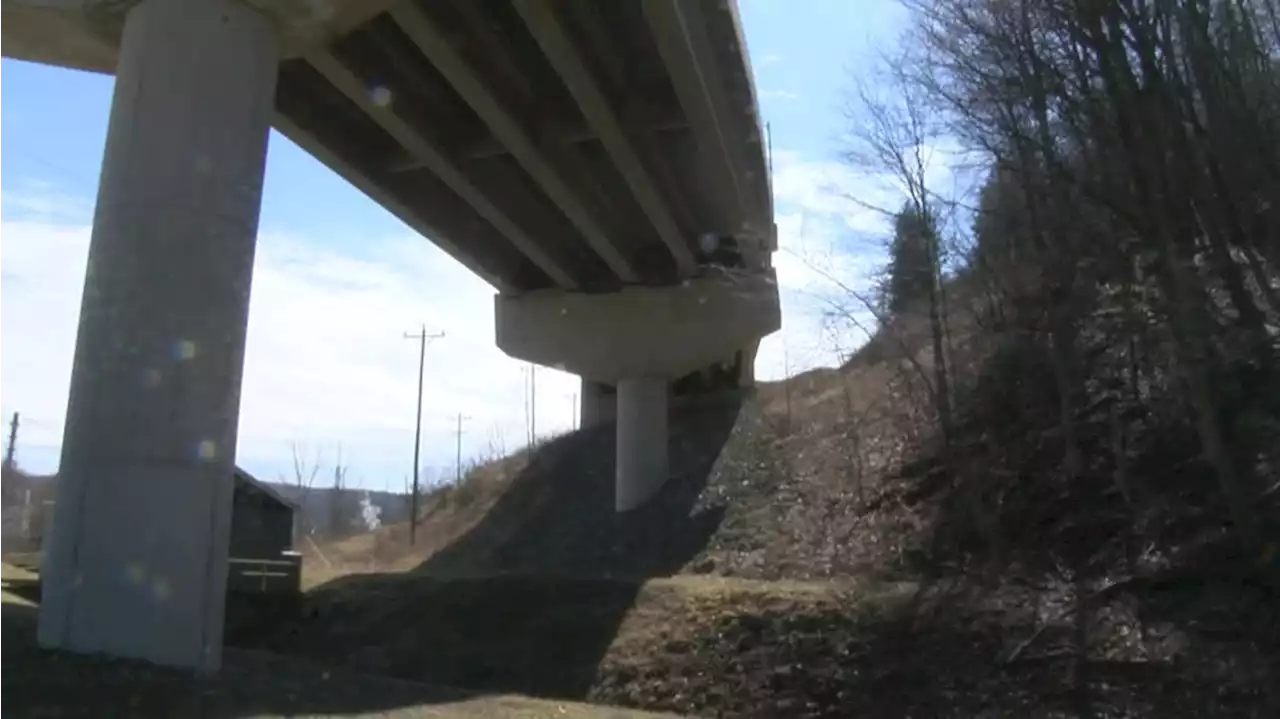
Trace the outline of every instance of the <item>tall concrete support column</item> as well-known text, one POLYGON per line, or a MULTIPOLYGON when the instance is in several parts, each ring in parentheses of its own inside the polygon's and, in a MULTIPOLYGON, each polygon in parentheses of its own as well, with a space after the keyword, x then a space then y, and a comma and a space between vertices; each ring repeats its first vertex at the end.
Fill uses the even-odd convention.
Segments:
POLYGON ((220 664, 238 410, 255 240, 279 55, 279 42, 269 20, 238 0, 145 0, 130 10, 125 22, 87 268, 60 465, 53 532, 43 565, 39 636, 42 646, 88 653, 99 652, 212 672, 220 664))
POLYGON ((580 428, 587 429, 606 423, 616 421, 616 398, 614 394, 606 392, 606 385, 583 378, 581 382, 580 395, 580 428))
POLYGON ((742 349, 739 368, 738 386, 742 389, 754 387, 756 383, 755 369, 755 365, 759 350, 760 340, 756 340, 742 349))
POLYGON ((623 378, 617 385, 616 483, 615 506, 617 512, 625 512, 642 505, 659 490, 668 477, 668 380, 660 377, 623 378))

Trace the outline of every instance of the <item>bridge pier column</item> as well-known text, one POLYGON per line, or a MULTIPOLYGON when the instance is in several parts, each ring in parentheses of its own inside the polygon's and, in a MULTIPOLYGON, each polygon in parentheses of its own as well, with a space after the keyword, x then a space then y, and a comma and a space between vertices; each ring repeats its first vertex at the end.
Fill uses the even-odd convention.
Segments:
POLYGON ((579 408, 580 428, 587 429, 616 421, 617 413, 617 404, 615 394, 608 392, 606 385, 583 378, 581 384, 579 399, 580 409, 579 408))
POLYGON ((617 387, 617 429, 616 450, 615 511, 625 512, 641 506, 657 492, 665 482, 669 471, 668 460, 668 410, 669 380, 659 377, 636 377, 619 380, 617 387))
POLYGON ((758 354, 760 340, 757 339, 742 349, 740 358, 739 371, 737 382, 739 388, 747 388, 756 386, 755 366, 756 360, 758 354))
POLYGON ((139 659, 211 672, 220 665, 237 422, 250 289, 263 176, 280 50, 272 22, 238 0, 146 0, 129 10, 124 27, 86 275, 63 442, 52 534, 43 563, 39 635, 41 646, 139 659))

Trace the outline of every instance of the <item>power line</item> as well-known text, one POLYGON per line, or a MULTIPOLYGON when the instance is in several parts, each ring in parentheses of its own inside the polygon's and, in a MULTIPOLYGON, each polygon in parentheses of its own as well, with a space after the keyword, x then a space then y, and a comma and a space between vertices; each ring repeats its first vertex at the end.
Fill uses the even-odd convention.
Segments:
POLYGON ((413 457, 413 470, 412 493, 410 501, 410 546, 416 542, 416 527, 418 519, 418 505, 420 490, 420 459, 425 356, 426 346, 429 340, 443 338, 445 333, 428 334, 424 323, 418 333, 405 333, 404 338, 409 339, 418 339, 420 343, 420 354, 415 435, 413 457))

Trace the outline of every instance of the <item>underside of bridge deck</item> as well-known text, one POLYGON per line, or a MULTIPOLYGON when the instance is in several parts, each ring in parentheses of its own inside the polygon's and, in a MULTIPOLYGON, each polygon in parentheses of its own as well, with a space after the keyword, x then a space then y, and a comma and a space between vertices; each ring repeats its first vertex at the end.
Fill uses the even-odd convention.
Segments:
MULTIPOLYGON (((670 284, 716 261, 765 268, 774 242, 771 201, 760 120, 735 4, 710 0, 639 0, 601 3, 576 0, 335 0, 327 3, 252 1, 276 26, 282 41, 274 125, 504 293, 553 288, 606 292, 630 284, 670 284)), ((94 0, 60 3, 15 0, 3 5, 4 53, 9 56, 103 72, 114 72, 126 12, 137 0, 94 0)))
POLYGON ((337 168, 360 184, 374 186, 409 221, 503 291, 516 293, 552 287, 591 292, 612 291, 627 285, 663 285, 693 276, 717 259, 760 269, 767 266, 774 230, 760 127, 734 13, 717 2, 575 2, 450 0, 398 3, 328 46, 282 63, 278 97, 279 127, 306 146, 323 146, 337 168), (698 241, 705 236, 717 241, 704 249, 698 241))
POLYGON ((232 485, 247 312, 268 131, 271 124, 497 288, 498 345, 510 355, 579 373, 592 391, 592 421, 616 417, 618 430, 617 509, 627 511, 648 499, 666 479, 666 421, 672 391, 730 371, 737 386, 748 381, 756 345, 781 324, 770 260, 775 234, 762 134, 735 4, 714 0, 398 0, 295 0, 106 0, 56 3, 16 0, 1 5, 4 55, 117 75, 93 230, 58 481, 59 498, 44 569, 40 635, 44 645, 213 670, 219 666, 232 485))

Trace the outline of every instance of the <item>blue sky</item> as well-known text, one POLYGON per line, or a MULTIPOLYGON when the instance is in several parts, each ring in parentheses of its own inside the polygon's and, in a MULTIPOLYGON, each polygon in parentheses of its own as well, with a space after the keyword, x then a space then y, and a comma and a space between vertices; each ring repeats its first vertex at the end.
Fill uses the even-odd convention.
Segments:
MULTIPOLYGON (((251 312, 238 462, 267 479, 289 474, 294 443, 331 461, 340 447, 354 480, 369 487, 399 489, 410 470, 417 347, 401 335, 423 323, 448 335, 430 347, 424 416, 425 465, 452 466, 454 413, 465 412, 464 455, 475 456, 513 449, 525 438, 524 368, 493 347, 491 289, 289 141, 273 132, 269 153, 251 312)), ((37 472, 56 467, 89 229, 112 92, 112 78, 5 60, 0 65, 0 160, 3 416, 23 412, 18 461, 37 472)), ((877 47, 893 40, 901 13, 891 0, 742 0, 740 8, 763 115, 773 129, 775 205, 782 249, 775 259, 784 295, 784 331, 766 340, 757 363, 757 375, 768 379, 834 361, 833 341, 821 333, 820 306, 809 296, 818 280, 799 258, 820 258, 856 280, 876 258, 847 252, 849 232, 876 227, 833 188, 856 186, 858 179, 836 161, 844 119, 841 110, 846 92, 877 47)), ((552 370, 538 369, 538 434, 562 430, 571 424, 577 379, 552 370)))

